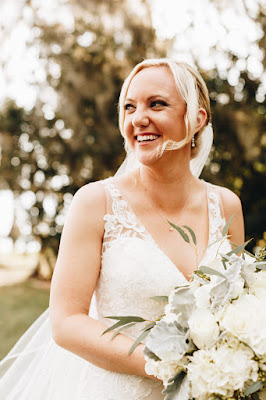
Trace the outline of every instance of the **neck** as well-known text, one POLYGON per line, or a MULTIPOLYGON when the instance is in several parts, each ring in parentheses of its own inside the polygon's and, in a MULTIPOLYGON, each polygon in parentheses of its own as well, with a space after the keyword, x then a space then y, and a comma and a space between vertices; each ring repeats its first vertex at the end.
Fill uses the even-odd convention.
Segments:
POLYGON ((145 193, 148 198, 151 199, 155 206, 159 207, 162 210, 166 210, 170 211, 173 209, 182 208, 199 183, 198 179, 193 176, 189 168, 189 160, 180 161, 177 163, 156 163, 156 165, 148 166, 142 165, 139 170, 137 178, 145 193))

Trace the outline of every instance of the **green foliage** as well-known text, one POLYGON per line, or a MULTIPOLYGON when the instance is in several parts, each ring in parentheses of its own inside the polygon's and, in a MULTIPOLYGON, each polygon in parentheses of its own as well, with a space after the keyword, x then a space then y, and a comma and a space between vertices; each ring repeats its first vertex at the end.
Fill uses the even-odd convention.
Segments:
POLYGON ((266 217, 264 211, 266 207, 265 189, 266 167, 266 144, 265 140, 266 124, 266 101, 260 103, 256 101, 256 94, 261 84, 259 79, 251 78, 247 71, 240 72, 238 87, 230 86, 227 80, 219 77, 217 71, 213 71, 215 78, 202 71, 211 95, 212 119, 214 130, 214 146, 210 158, 210 164, 204 169, 203 178, 215 184, 227 187, 235 192, 241 199, 245 221, 245 229, 248 238, 254 237, 256 241, 262 238, 266 223, 266 217), (228 104, 221 104, 218 97, 222 94, 228 96, 228 104), (235 96, 241 85, 240 93, 242 100, 235 101, 235 96))
POLYGON ((244 393, 246 397, 247 396, 248 396, 256 392, 262 388, 263 386, 263 382, 259 381, 252 383, 245 391, 244 393))
POLYGON ((189 227, 185 225, 183 225, 183 228, 187 229, 189 232, 192 238, 194 245, 198 244, 197 243, 196 236, 193 230, 189 227))
MULTIPOLYGON (((39 84, 40 95, 33 109, 27 112, 11 102, 7 102, 3 108, 0 117, 1 146, 2 150, 0 188, 11 188, 16 197, 28 191, 33 192, 35 200, 28 211, 28 220, 32 227, 32 233, 28 235, 29 242, 34 237, 41 241, 43 253, 49 247, 56 253, 67 210, 73 195, 84 184, 110 176, 114 173, 124 158, 123 141, 118 129, 117 103, 123 80, 135 64, 144 58, 166 55, 167 43, 161 44, 156 38, 148 8, 145 1, 141 2, 145 18, 139 17, 127 1, 69 1, 66 6, 71 8, 74 24, 71 29, 59 23, 51 24, 40 17, 37 6, 30 2, 28 6, 33 10, 35 16, 32 29, 39 34, 27 45, 36 47, 40 52, 40 61, 45 68, 47 82, 39 84), (46 112, 47 104, 42 99, 42 93, 48 89, 57 100, 58 105, 54 114, 46 112), (55 205, 54 210, 49 213, 44 205, 48 197, 55 205)), ((12 232, 14 240, 20 235, 15 227, 12 232)))
POLYGON ((236 248, 226 254, 228 255, 231 256, 229 255, 236 254, 236 255, 240 252, 244 250, 247 245, 252 239, 247 240, 245 243, 244 243, 236 247, 236 248))
POLYGON ((132 323, 137 323, 144 322, 146 321, 142 318, 137 316, 108 316, 110 317, 106 317, 106 318, 118 320, 118 322, 117 322, 105 330, 102 335, 107 333, 108 332, 113 330, 122 326, 125 326, 132 323))
POLYGON ((222 236, 226 236, 228 232, 229 228, 234 217, 234 215, 232 215, 227 222, 222 231, 222 236))
POLYGON ((174 224, 169 221, 168 222, 171 226, 172 227, 178 232, 185 241, 185 242, 190 243, 189 237, 188 236, 184 231, 183 229, 178 226, 174 224))
POLYGON ((166 395, 165 400, 171 400, 178 394, 180 390, 185 377, 186 377, 186 372, 182 371, 178 373, 177 373, 175 377, 169 381, 168 385, 167 386, 163 391, 162 393, 166 395))
POLYGON ((155 325, 155 323, 153 323, 148 326, 149 327, 144 328, 143 332, 139 335, 131 347, 128 352, 128 355, 130 355, 140 343, 144 342, 143 341, 148 335, 150 331, 155 325))
POLYGON ((226 278, 223 274, 216 270, 215 270, 212 268, 206 266, 202 266, 198 269, 205 274, 211 275, 215 275, 220 277, 226 279, 226 278))
MULTIPOLYGON (((141 0, 143 16, 136 15, 134 2, 113 0, 103 1, 68 0, 65 5, 70 8, 74 20, 73 27, 68 28, 61 23, 51 24, 41 18, 35 3, 27 2, 35 16, 32 28, 34 39, 27 44, 40 51, 40 60, 46 71, 46 82, 38 83, 40 95, 33 109, 27 112, 11 102, 7 102, 0 115, 1 149, 1 168, 0 189, 11 188, 17 196, 30 190, 35 196, 35 204, 27 211, 32 230, 27 239, 36 238, 40 240, 43 251, 51 247, 56 254, 67 209, 74 193, 84 184, 110 176, 114 173, 124 157, 122 138, 118 130, 117 103, 122 82, 132 67, 144 58, 164 56, 171 51, 171 41, 159 42, 152 27, 148 1, 141 0), (43 94, 47 88, 56 96, 58 105, 54 115, 47 116, 43 94), (55 213, 48 214, 43 205, 48 195, 56 202, 55 213)), ((231 86, 218 70, 201 71, 209 89, 213 114, 214 146, 210 156, 209 165, 203 170, 203 178, 213 183, 230 188, 242 198, 247 238, 254 237, 256 241, 262 237, 266 222, 265 216, 266 200, 265 193, 266 157, 266 101, 258 102, 255 98, 261 84, 260 79, 253 77, 245 67, 240 72, 239 85, 231 86), (220 102, 221 94, 226 96, 227 102, 220 102)), ((265 11, 262 7, 255 18, 266 33, 265 11)), ((266 43, 262 36, 259 43, 266 66, 266 43)), ((232 67, 238 63, 237 55, 227 53, 232 67)), ((15 225, 11 235, 16 239, 20 234, 15 225)), ((190 239, 184 229, 189 229, 184 225, 181 234, 190 239)), ((189 232, 194 244, 193 232, 189 232)))

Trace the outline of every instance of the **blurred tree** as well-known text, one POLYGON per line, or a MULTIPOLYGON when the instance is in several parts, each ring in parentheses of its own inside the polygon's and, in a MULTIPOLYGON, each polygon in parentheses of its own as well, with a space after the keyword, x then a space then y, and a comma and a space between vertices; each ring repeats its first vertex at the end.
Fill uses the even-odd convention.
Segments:
POLYGON ((266 229, 266 217, 265 213, 266 205, 266 192, 265 188, 266 168, 266 125, 265 114, 266 110, 265 103, 257 103, 254 92, 258 87, 259 83, 248 78, 247 73, 242 72, 240 82, 243 82, 243 91, 242 89, 243 100, 236 102, 234 99, 234 89, 229 85, 227 81, 217 78, 208 82, 208 86, 214 97, 212 100, 213 122, 215 136, 213 149, 211 153, 209 165, 205 168, 203 176, 207 180, 219 185, 228 187, 240 196, 242 202, 245 221, 246 234, 248 238, 252 237, 256 240, 251 243, 250 248, 254 247, 256 241, 263 237, 263 233, 266 229), (218 100, 222 93, 225 97, 227 104, 220 104, 218 100), (220 95, 217 94, 218 87, 220 95))
MULTIPOLYGON (((228 187, 238 194, 242 201, 245 220, 245 225, 247 237, 256 239, 250 245, 251 250, 258 240, 262 238, 266 228, 266 145, 266 124, 265 73, 255 77, 248 69, 248 62, 249 54, 246 59, 242 60, 242 65, 244 65, 235 84, 229 83, 227 75, 221 76, 218 70, 201 71, 209 88, 212 106, 214 133, 214 147, 211 154, 209 166, 204 171, 204 178, 217 184, 228 187)), ((266 10, 261 3, 258 9, 255 18, 263 33, 257 43, 261 57, 262 65, 266 66, 266 10)), ((227 56, 230 60, 230 69, 236 68, 239 63, 239 58, 234 54, 229 52, 227 56)), ((246 13, 251 12, 246 6, 246 13)))
MULTIPOLYGON (((173 41, 158 42, 151 24, 149 8, 145 1, 113 0, 57 0, 54 11, 44 12, 45 2, 25 0, 24 15, 32 15, 32 40, 27 44, 39 53, 40 68, 39 75, 44 75, 43 83, 32 81, 39 89, 39 96, 34 108, 27 112, 9 101, 2 110, 0 118, 0 136, 2 174, 0 188, 11 188, 26 211, 23 225, 18 224, 22 235, 30 241, 34 237, 40 240, 42 247, 42 255, 53 263, 66 213, 74 192, 85 183, 112 175, 123 159, 122 142, 117 125, 117 102, 122 81, 134 64, 147 57, 163 56, 170 52, 173 41)), ((259 239, 265 229, 265 160, 266 134, 265 121, 266 103, 262 93, 263 77, 253 76, 249 70, 250 54, 240 59, 238 54, 216 42, 213 50, 229 68, 222 72, 218 65, 207 71, 199 63, 200 46, 191 52, 209 87, 212 105, 215 137, 213 150, 202 178, 230 188, 240 195, 243 203, 247 235, 259 239), (234 85, 229 78, 232 71, 240 73, 234 85)), ((266 63, 266 49, 265 34, 266 26, 265 7, 258 0, 259 7, 255 13, 246 6, 245 11, 257 23, 264 34, 256 41, 264 67, 266 63)), ((210 2, 222 11, 231 1, 210 2)), ((193 30, 197 24, 192 13, 189 37, 193 37, 193 30)), ((19 233, 16 225, 13 230, 14 239, 19 233)), ((182 35, 180 35, 181 50, 183 45, 182 35)), ((242 0, 243 6, 249 3, 242 0)))
POLYGON ((27 6, 34 15, 32 29, 35 39, 29 45, 39 49, 40 64, 45 68, 46 80, 41 86, 38 99, 34 108, 27 112, 11 102, 7 102, 1 113, 0 122, 2 157, 2 167, 1 188, 9 187, 26 210, 21 232, 30 242, 34 236, 41 244, 41 259, 45 258, 48 263, 53 264, 66 214, 73 195, 77 189, 86 183, 107 177, 114 173, 124 157, 123 150, 123 142, 118 129, 117 116, 117 106, 120 89, 124 78, 132 67, 143 58, 166 55, 168 43, 159 43, 151 24, 149 8, 144 0, 134 3, 126 1, 77 1, 72 0, 59 5, 68 17, 66 25, 55 21, 50 22, 42 17, 40 6, 33 6, 37 2, 27 1, 27 6))

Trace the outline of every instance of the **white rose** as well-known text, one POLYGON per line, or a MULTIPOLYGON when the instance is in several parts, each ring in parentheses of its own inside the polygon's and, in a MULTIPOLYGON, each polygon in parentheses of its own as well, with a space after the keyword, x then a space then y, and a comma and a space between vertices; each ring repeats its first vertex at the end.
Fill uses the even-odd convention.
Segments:
POLYGON ((202 349, 211 345, 216 341, 219 335, 219 328, 213 315, 209 310, 205 309, 195 309, 190 317, 188 321, 190 332, 190 336, 196 346, 200 349, 202 349))
POLYGON ((256 382, 258 378, 258 364, 253 360, 254 354, 248 347, 240 343, 238 347, 234 348, 229 347, 226 343, 221 343, 217 348, 213 347, 210 349, 193 352, 193 356, 189 357, 191 362, 187 366, 189 380, 191 385, 192 395, 194 398, 205 399, 209 398, 210 394, 216 394, 224 396, 228 398, 233 396, 235 390, 244 391, 247 380, 256 382))
POLYGON ((148 375, 152 375, 160 379, 166 384, 168 380, 172 378, 179 372, 183 370, 183 364, 187 364, 188 360, 185 357, 178 363, 166 361, 157 361, 150 359, 146 356, 145 357, 146 362, 145 366, 145 370, 148 375))
POLYGON ((252 282, 251 281, 249 285, 250 287, 250 292, 260 299, 265 301, 266 299, 266 271, 264 270, 262 270, 258 272, 253 274, 254 276, 252 282))
POLYGON ((246 294, 227 306, 220 317, 220 324, 221 328, 229 332, 243 342, 249 345, 257 355, 262 356, 266 354, 266 311, 264 302, 252 295, 246 294))

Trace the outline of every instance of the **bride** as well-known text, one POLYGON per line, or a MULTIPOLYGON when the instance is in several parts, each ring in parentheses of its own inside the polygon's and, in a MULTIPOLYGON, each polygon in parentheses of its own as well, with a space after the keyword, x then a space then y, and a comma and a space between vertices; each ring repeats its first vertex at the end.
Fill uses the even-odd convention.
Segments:
MULTIPOLYGON (((215 186, 198 179, 211 147, 212 135, 210 108, 207 88, 199 73, 187 64, 168 59, 144 60, 136 66, 125 81, 121 92, 119 104, 119 120, 121 133, 125 140, 128 156, 117 176, 106 180, 85 185, 75 194, 62 235, 60 248, 51 286, 50 308, 37 320, 0 364, 0 398, 7 400, 77 400, 81 399, 100 400, 162 400, 162 383, 145 372, 144 344, 139 345, 129 357, 128 351, 142 327, 135 326, 111 339, 113 332, 102 335, 103 331, 114 322, 105 317, 117 315, 137 315, 149 320, 155 320, 163 311, 162 306, 153 300, 151 296, 168 295, 175 286, 186 284, 192 271, 215 256, 219 245, 207 246, 220 237, 225 222, 234 213, 234 218, 229 231, 232 242, 238 244, 244 241, 243 217, 240 202, 236 195, 227 189, 215 186), (177 225, 187 225, 195 231, 197 238, 197 254, 170 225, 168 220, 177 225)), ((232 248, 226 239, 219 250, 226 252, 232 248)))

